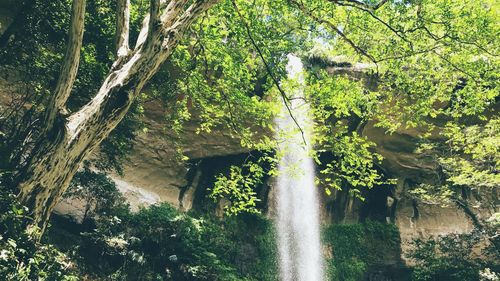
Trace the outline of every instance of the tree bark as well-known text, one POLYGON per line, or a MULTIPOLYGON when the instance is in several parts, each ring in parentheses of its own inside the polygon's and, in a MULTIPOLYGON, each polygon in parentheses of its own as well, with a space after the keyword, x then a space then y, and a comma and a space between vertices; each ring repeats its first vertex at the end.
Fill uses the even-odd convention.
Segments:
POLYGON ((66 114, 66 103, 70 95, 77 74, 79 63, 84 31, 84 21, 86 0, 74 0, 72 4, 72 11, 69 34, 66 51, 63 64, 61 69, 60 74, 55 91, 51 98, 46 111, 46 130, 51 130, 54 124, 56 116, 59 114, 66 114))
MULTIPOLYGON (((182 9, 188 1, 170 1, 164 13, 150 16, 150 23, 159 19, 159 24, 149 24, 144 44, 140 43, 123 62, 116 62, 104 81, 95 97, 87 104, 78 111, 69 116, 59 113, 55 116, 52 128, 48 130, 44 138, 34 149, 29 163, 24 170, 20 172, 18 179, 19 195, 21 200, 30 210, 33 220, 30 226, 38 226, 43 232, 54 207, 68 187, 71 180, 85 158, 95 150, 123 118, 129 109, 134 99, 138 95, 145 84, 157 71, 160 66, 171 54, 188 27, 203 13, 220 0, 213 0, 207 1, 197 0, 187 8, 182 9), (171 5, 176 8, 176 13, 168 9, 171 5)), ((151 7, 155 8, 160 1, 151 0, 151 7)), ((74 0, 79 3, 84 0, 74 0)))
POLYGON ((118 57, 126 56, 129 52, 129 35, 130 13, 130 0, 117 0, 116 27, 116 53, 118 57))

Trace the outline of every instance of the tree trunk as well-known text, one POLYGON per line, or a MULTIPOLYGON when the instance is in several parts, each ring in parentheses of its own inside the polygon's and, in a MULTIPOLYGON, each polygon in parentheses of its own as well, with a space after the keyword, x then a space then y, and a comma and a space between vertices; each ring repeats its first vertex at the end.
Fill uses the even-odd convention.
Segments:
POLYGON ((155 59, 154 48, 150 49, 144 52, 137 52, 131 60, 121 68, 110 73, 94 99, 78 112, 65 119, 61 114, 57 117, 53 128, 35 149, 33 156, 27 168, 22 174, 19 186, 21 201, 30 208, 35 223, 43 230, 53 208, 66 189, 83 160, 103 141, 122 119, 132 103, 134 97, 138 95, 145 83, 159 67, 159 59, 155 59))
MULTIPOLYGON (((38 226, 43 232, 54 207, 68 187, 71 180, 85 158, 95 150, 123 118, 129 109, 134 99, 138 95, 145 84, 157 71, 160 66, 170 55, 186 30, 195 19, 218 1, 196 1, 185 10, 181 10, 175 5, 185 5, 186 1, 170 1, 164 15, 159 14, 160 0, 152 0, 152 7, 158 11, 151 11, 150 24, 146 25, 148 36, 144 43, 137 46, 126 59, 119 57, 94 98, 86 105, 70 116, 65 116, 63 111, 57 110, 52 127, 44 133, 44 137, 35 148, 28 164, 24 170, 19 173, 18 178, 19 198, 30 210, 33 220, 30 226, 38 226), (177 14, 168 14, 172 5, 178 10, 177 14), (168 21, 172 22, 167 26, 161 25, 168 21)), ((57 101, 59 97, 53 99, 57 101)))

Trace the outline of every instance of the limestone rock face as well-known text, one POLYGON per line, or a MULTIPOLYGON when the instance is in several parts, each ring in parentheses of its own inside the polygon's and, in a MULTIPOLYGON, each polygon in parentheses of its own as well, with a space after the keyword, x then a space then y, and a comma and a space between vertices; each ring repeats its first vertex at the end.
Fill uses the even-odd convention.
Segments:
POLYGON ((437 166, 432 160, 415 152, 418 142, 418 136, 425 133, 417 128, 409 129, 400 129, 391 134, 387 134, 383 128, 375 127, 375 122, 371 121, 363 128, 362 134, 377 144, 375 149, 377 153, 381 154, 384 158, 382 167, 385 172, 396 178, 403 178, 419 182, 423 180, 430 183, 435 181, 437 176, 437 166))
MULTIPOLYGON (((335 192, 330 196, 322 195, 322 218, 325 223, 336 222, 355 222, 369 218, 396 223, 400 229, 404 252, 406 243, 415 238, 449 233, 470 231, 472 226, 464 212, 455 206, 445 207, 428 204, 414 200, 408 195, 409 183, 424 181, 430 183, 437 181, 437 166, 429 159, 414 152, 417 144, 418 129, 398 131, 390 135, 385 133, 383 129, 377 128, 372 123, 368 123, 361 133, 377 144, 376 151, 385 157, 381 168, 386 174, 398 179, 399 184, 396 188, 386 187, 377 187, 367 193, 365 203, 352 198, 345 192, 335 192)), ((184 154, 193 160, 189 166, 176 156, 176 150, 173 140, 174 134, 163 130, 162 120, 163 112, 159 106, 148 105, 146 112, 146 121, 149 132, 138 136, 136 145, 125 168, 124 177, 113 176, 118 180, 154 195, 157 201, 165 201, 185 210, 189 210, 205 193, 206 188, 210 187, 216 174, 213 169, 221 171, 233 164, 239 163, 235 159, 248 152, 240 146, 239 140, 220 130, 216 130, 209 135, 204 133, 198 134, 196 119, 186 125, 178 145, 184 154), (205 163, 198 165, 192 165, 195 162, 205 163)), ((142 198, 136 191, 134 196, 126 196, 133 202, 149 204, 156 202, 142 198)), ((272 199, 266 203, 272 211, 272 199)), ((273 186, 273 180, 268 184, 273 186)))
POLYGON ((416 238, 420 238, 424 239, 433 236, 450 234, 451 233, 463 233, 472 231, 473 226, 463 211, 454 206, 445 207, 437 205, 425 204, 421 203, 417 204, 412 200, 408 198, 402 198, 398 203, 395 218, 395 222, 399 229, 402 243, 403 259, 410 248, 409 242, 416 238))
MULTIPOLYGON (((367 194, 367 201, 361 204, 359 218, 363 219, 369 217, 381 220, 384 213, 387 221, 395 223, 399 228, 402 245, 402 257, 407 263, 412 262, 404 258, 410 249, 409 242, 416 238, 428 238, 432 236, 444 235, 452 233, 464 233, 472 231, 474 226, 470 217, 463 208, 453 203, 447 206, 426 202, 411 195, 410 190, 420 183, 433 184, 441 184, 442 172, 434 160, 427 156, 416 153, 419 137, 423 132, 418 128, 398 130, 392 134, 387 134, 381 129, 374 126, 373 122, 369 122, 363 129, 362 134, 377 144, 375 151, 385 157, 380 168, 388 177, 397 179, 397 187, 376 187, 367 194)), ((486 206, 485 202, 491 201, 498 202, 497 195, 494 190, 484 191, 464 192, 463 197, 476 217, 486 220, 497 210, 498 206, 486 206)), ((436 141, 441 141, 436 133, 432 137, 436 141)), ((437 125, 437 130, 441 129, 437 125)))
POLYGON ((190 163, 203 159, 219 156, 233 155, 247 152, 240 145, 240 141, 222 130, 215 129, 210 135, 204 132, 197 133, 198 125, 197 119, 186 123, 180 138, 175 133, 166 131, 163 123, 164 115, 163 109, 159 105, 153 104, 147 104, 145 110, 145 121, 148 132, 139 134, 132 152, 124 168, 124 177, 116 175, 114 177, 129 184, 146 190, 158 196, 159 201, 168 202, 177 207, 181 207, 186 210, 192 208, 193 192, 190 187, 197 184, 196 177, 200 176, 188 162, 181 161, 179 151, 190 159, 190 163))

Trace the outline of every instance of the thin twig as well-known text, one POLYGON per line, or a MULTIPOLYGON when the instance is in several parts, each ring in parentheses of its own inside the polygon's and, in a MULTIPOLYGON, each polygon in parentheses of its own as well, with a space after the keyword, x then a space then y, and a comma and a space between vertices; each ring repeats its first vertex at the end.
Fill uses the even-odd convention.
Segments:
POLYGON ((413 43, 403 35, 405 33, 400 30, 398 30, 385 21, 379 17, 370 9, 363 7, 353 5, 349 4, 345 4, 345 6, 347 6, 355 8, 367 13, 374 19, 383 25, 391 31, 397 36, 404 41, 408 43, 411 49, 413 50, 413 43))
POLYGON ((325 24, 329 27, 347 43, 358 53, 363 56, 367 58, 374 63, 377 69, 377 74, 378 72, 378 67, 377 60, 370 54, 360 47, 358 46, 349 38, 336 26, 331 22, 326 20, 321 19, 316 16, 310 11, 301 3, 298 2, 294 0, 290 0, 290 2, 294 3, 300 10, 315 21, 320 24, 325 24))
POLYGON ((293 115, 290 107, 287 103, 291 100, 287 96, 285 92, 281 87, 279 82, 273 73, 271 68, 265 59, 262 52, 255 41, 253 37, 249 26, 246 21, 241 14, 235 1, 233 0, 232 3, 245 28, 250 41, 252 45, 253 45, 262 61, 265 66, 267 72, 271 77, 273 82, 276 86, 282 98, 286 108, 290 116, 300 131, 303 142, 307 147, 307 141, 306 141, 304 132, 300 125, 296 119, 293 115))

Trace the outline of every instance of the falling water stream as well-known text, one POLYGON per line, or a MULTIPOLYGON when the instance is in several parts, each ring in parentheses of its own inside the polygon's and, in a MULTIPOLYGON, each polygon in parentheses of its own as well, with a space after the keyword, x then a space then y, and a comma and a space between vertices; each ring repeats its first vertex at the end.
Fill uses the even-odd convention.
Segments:
POLYGON ((290 106, 292 117, 289 113, 287 108, 283 104, 282 115, 276 119, 280 144, 279 148, 281 157, 278 169, 276 205, 277 211, 277 231, 280 273, 280 280, 285 281, 323 281, 322 255, 320 239, 319 203, 315 181, 315 174, 314 163, 310 156, 310 137, 312 123, 307 103, 302 99, 304 92, 303 66, 299 58, 293 55, 288 55, 287 71, 289 80, 295 81, 293 89, 289 89, 287 93, 291 98, 290 106), (299 130, 295 121, 299 124, 304 134, 299 130))

